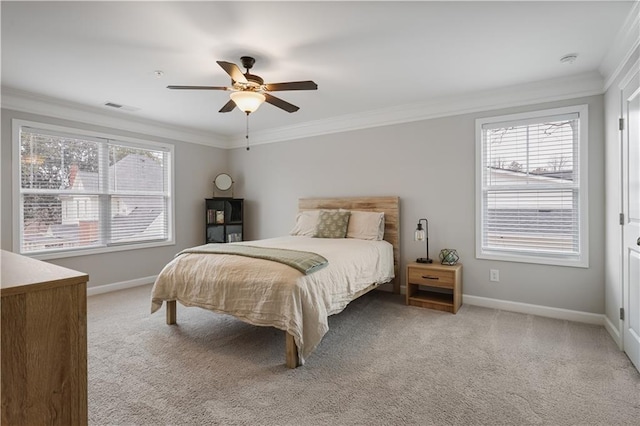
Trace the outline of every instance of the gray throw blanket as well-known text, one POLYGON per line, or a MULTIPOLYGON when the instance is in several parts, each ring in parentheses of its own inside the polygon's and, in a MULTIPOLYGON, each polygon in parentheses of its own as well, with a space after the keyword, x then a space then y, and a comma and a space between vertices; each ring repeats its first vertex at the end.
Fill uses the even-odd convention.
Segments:
POLYGON ((248 245, 240 245, 224 243, 212 243, 204 245, 190 248, 181 251, 176 256, 187 253, 200 253, 221 254, 236 255, 269 260, 281 263, 292 267, 307 275, 320 269, 328 264, 327 259, 315 253, 310 252, 276 248, 260 247, 248 245))

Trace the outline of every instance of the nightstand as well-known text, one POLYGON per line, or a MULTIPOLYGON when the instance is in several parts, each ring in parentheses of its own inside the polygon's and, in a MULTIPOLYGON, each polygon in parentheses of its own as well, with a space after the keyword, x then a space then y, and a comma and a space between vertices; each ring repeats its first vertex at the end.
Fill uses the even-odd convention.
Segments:
POLYGON ((406 304, 415 306, 429 308, 449 312, 456 314, 462 303, 462 264, 451 265, 412 263, 407 264, 406 283, 406 304))

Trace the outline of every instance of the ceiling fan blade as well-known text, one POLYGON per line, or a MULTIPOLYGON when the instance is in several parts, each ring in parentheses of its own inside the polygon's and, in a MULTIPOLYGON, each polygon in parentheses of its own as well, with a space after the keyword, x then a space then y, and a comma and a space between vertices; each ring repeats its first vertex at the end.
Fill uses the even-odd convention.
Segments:
POLYGON ((219 112, 224 113, 232 111, 236 106, 235 102, 233 100, 229 100, 219 111, 219 112))
POLYGON ((222 61, 217 61, 218 64, 223 68, 226 73, 230 75, 235 82, 246 83, 248 82, 246 78, 237 65, 233 63, 222 61))
POLYGON ((300 108, 294 105, 279 98, 273 96, 267 93, 264 93, 265 101, 290 113, 296 112, 300 108))
POLYGON ((197 90, 222 90, 226 91, 231 89, 227 87, 217 86, 186 86, 170 85, 166 87, 169 89, 185 89, 190 90, 188 89, 197 90))
POLYGON ((317 90, 317 84, 312 81, 298 81, 294 82, 272 83, 266 84, 266 91, 279 91, 302 90, 317 90))

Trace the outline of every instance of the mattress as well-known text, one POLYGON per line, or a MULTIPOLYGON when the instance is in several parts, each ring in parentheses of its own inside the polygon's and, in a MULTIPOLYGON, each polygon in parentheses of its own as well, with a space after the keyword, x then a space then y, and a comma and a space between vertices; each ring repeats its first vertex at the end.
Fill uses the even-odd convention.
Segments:
POLYGON ((176 300, 185 306, 194 306, 220 313, 228 314, 248 323, 259 326, 272 326, 290 333, 296 342, 300 364, 315 349, 328 330, 328 316, 341 312, 350 302, 372 286, 388 282, 394 278, 393 247, 389 242, 352 239, 331 239, 296 236, 285 236, 276 238, 236 243, 264 247, 279 248, 317 253, 328 260, 328 266, 307 275, 291 267, 274 261, 227 254, 188 253, 179 255, 165 266, 156 280, 152 290, 152 313, 161 308, 163 301, 176 300))

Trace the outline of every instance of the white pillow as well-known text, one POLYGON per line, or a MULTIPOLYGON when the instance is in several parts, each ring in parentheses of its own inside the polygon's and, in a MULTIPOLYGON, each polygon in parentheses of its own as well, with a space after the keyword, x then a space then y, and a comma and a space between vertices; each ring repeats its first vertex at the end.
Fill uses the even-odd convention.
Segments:
POLYGON ((306 210, 298 213, 296 217, 296 222, 294 228, 290 231, 290 235, 295 236, 306 236, 313 237, 316 233, 320 210, 306 210))
POLYGON ((378 241, 383 240, 384 234, 384 212, 376 212, 356 211, 352 210, 350 215, 346 237, 351 238, 367 240, 374 240, 378 241))

